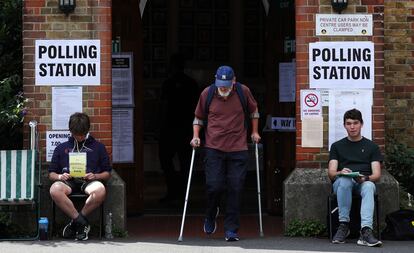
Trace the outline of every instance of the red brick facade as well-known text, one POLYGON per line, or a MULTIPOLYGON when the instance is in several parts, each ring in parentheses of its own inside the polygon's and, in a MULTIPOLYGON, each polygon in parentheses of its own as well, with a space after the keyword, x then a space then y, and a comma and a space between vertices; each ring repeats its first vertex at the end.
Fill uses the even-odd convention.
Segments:
POLYGON ((349 1, 348 8, 343 12, 344 14, 365 13, 373 14, 373 36, 341 37, 317 37, 315 34, 315 13, 325 14, 334 13, 331 6, 331 0, 296 0, 296 59, 297 63, 296 86, 296 115, 297 123, 296 127, 297 131, 296 140, 296 167, 303 168, 326 168, 328 156, 328 121, 327 108, 323 108, 324 120, 324 148, 301 148, 302 139, 300 115, 300 89, 309 89, 308 64, 308 49, 309 43, 319 41, 371 41, 375 43, 375 81, 372 125, 373 135, 373 140, 383 148, 385 143, 384 121, 385 117, 384 98, 384 15, 384 0, 359 0, 349 1))
POLYGON ((111 112, 112 104, 111 98, 112 94, 111 83, 111 33, 112 29, 111 10, 111 0, 80 0, 76 1, 77 5, 75 11, 67 16, 60 11, 56 0, 32 0, 28 1, 24 1, 23 16, 23 72, 24 91, 25 95, 30 101, 28 105, 29 110, 26 119, 27 122, 34 119, 39 123, 39 142, 42 149, 42 154, 45 154, 44 150, 45 146, 45 131, 52 130, 51 86, 35 86, 34 63, 35 41, 39 39, 56 39, 60 40, 71 39, 99 39, 101 43, 101 85, 97 86, 83 86, 83 112, 86 112, 91 118, 91 133, 106 145, 109 153, 111 153, 112 147, 112 110, 111 112))

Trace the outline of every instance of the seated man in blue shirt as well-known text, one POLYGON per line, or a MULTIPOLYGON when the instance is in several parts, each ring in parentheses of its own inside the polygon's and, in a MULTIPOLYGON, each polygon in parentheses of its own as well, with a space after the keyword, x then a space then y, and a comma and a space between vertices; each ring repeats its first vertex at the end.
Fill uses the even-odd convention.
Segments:
POLYGON ((361 135, 361 129, 363 125, 362 113, 356 109, 352 109, 345 113, 343 119, 344 126, 347 132, 348 136, 332 144, 330 151, 328 170, 328 176, 333 182, 333 188, 334 192, 337 196, 340 225, 333 239, 332 243, 345 243, 345 239, 349 234, 350 211, 352 203, 352 193, 354 192, 361 195, 361 230, 359 239, 356 244, 366 246, 381 246, 382 242, 375 238, 373 234, 374 196, 376 189, 375 182, 379 181, 381 174, 381 166, 380 164, 383 160, 379 147, 374 143, 361 135), (352 174, 359 174, 352 178, 352 174), (359 172, 357 173, 348 174, 352 172, 359 172))
POLYGON ((65 142, 59 145, 55 148, 49 169, 49 179, 54 182, 50 188, 50 193, 51 197, 57 206, 67 215, 71 218, 71 222, 64 227, 63 232, 63 238, 74 238, 77 240, 87 240, 90 229, 86 216, 103 203, 106 195, 106 191, 103 182, 108 180, 111 176, 111 171, 110 160, 104 145, 96 140, 89 134, 90 122, 88 115, 84 113, 75 113, 70 116, 69 127, 72 136, 65 142), (75 177, 71 176, 71 169, 69 163, 69 155, 80 155, 86 154, 86 169, 84 177, 75 177), (85 193, 89 196, 80 212, 78 212, 73 203, 68 196, 77 193, 85 193))

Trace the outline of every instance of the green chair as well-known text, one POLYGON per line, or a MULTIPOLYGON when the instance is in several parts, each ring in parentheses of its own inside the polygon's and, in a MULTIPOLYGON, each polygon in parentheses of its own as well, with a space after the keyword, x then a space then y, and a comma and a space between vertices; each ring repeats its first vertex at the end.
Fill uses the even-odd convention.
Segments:
MULTIPOLYGON (((40 186, 40 163, 37 158, 40 157, 34 148, 29 150, 0 150, 0 222, 19 221, 23 216, 16 216, 18 211, 22 211, 28 208, 30 213, 35 212, 33 220, 34 231, 25 235, 17 235, 18 231, 15 229, 9 229, 14 227, 9 227, 8 231, 5 231, 5 226, 0 226, 0 240, 36 240, 39 236, 39 231, 38 222, 39 218, 40 186), (12 238, 9 233, 13 234, 12 238)), ((22 224, 22 228, 27 229, 27 224, 22 224)))

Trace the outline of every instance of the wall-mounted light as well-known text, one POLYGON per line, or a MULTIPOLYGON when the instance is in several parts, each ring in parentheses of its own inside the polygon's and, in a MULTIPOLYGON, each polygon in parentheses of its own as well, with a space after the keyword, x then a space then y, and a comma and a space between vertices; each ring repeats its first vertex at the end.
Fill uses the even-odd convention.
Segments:
POLYGON ((61 11, 67 15, 72 12, 73 12, 76 7, 76 0, 59 0, 59 8, 61 11))
POLYGON ((339 14, 344 10, 346 9, 348 4, 348 0, 331 0, 331 4, 334 11, 338 12, 339 14))

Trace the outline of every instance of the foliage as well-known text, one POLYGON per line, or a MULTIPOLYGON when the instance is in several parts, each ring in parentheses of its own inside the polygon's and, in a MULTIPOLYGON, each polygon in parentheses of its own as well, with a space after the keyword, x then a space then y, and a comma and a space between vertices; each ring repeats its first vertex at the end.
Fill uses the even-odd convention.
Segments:
MULTIPOLYGON (((22 6, 22 0, 1 0, 0 3, 0 80, 1 80, 14 75, 22 76, 22 6)), ((20 90, 20 87, 14 87, 14 91, 20 90)))
POLYGON ((116 238, 124 238, 128 237, 128 231, 121 229, 117 227, 113 226, 112 231, 113 236, 116 238))
POLYGON ((395 177, 402 187, 404 189, 408 192, 414 195, 414 148, 411 148, 404 144, 392 138, 388 143, 386 147, 386 152, 385 167, 389 173, 395 177))
POLYGON ((320 236, 324 234, 326 230, 326 226, 317 221, 313 220, 293 220, 288 226, 287 230, 285 233, 285 235, 293 237, 295 236, 306 237, 313 237, 320 236))
POLYGON ((28 100, 23 97, 22 88, 22 0, 1 0, 0 3, 0 149, 17 149, 21 148, 23 139, 22 134, 22 124, 26 111, 25 107, 28 100))

